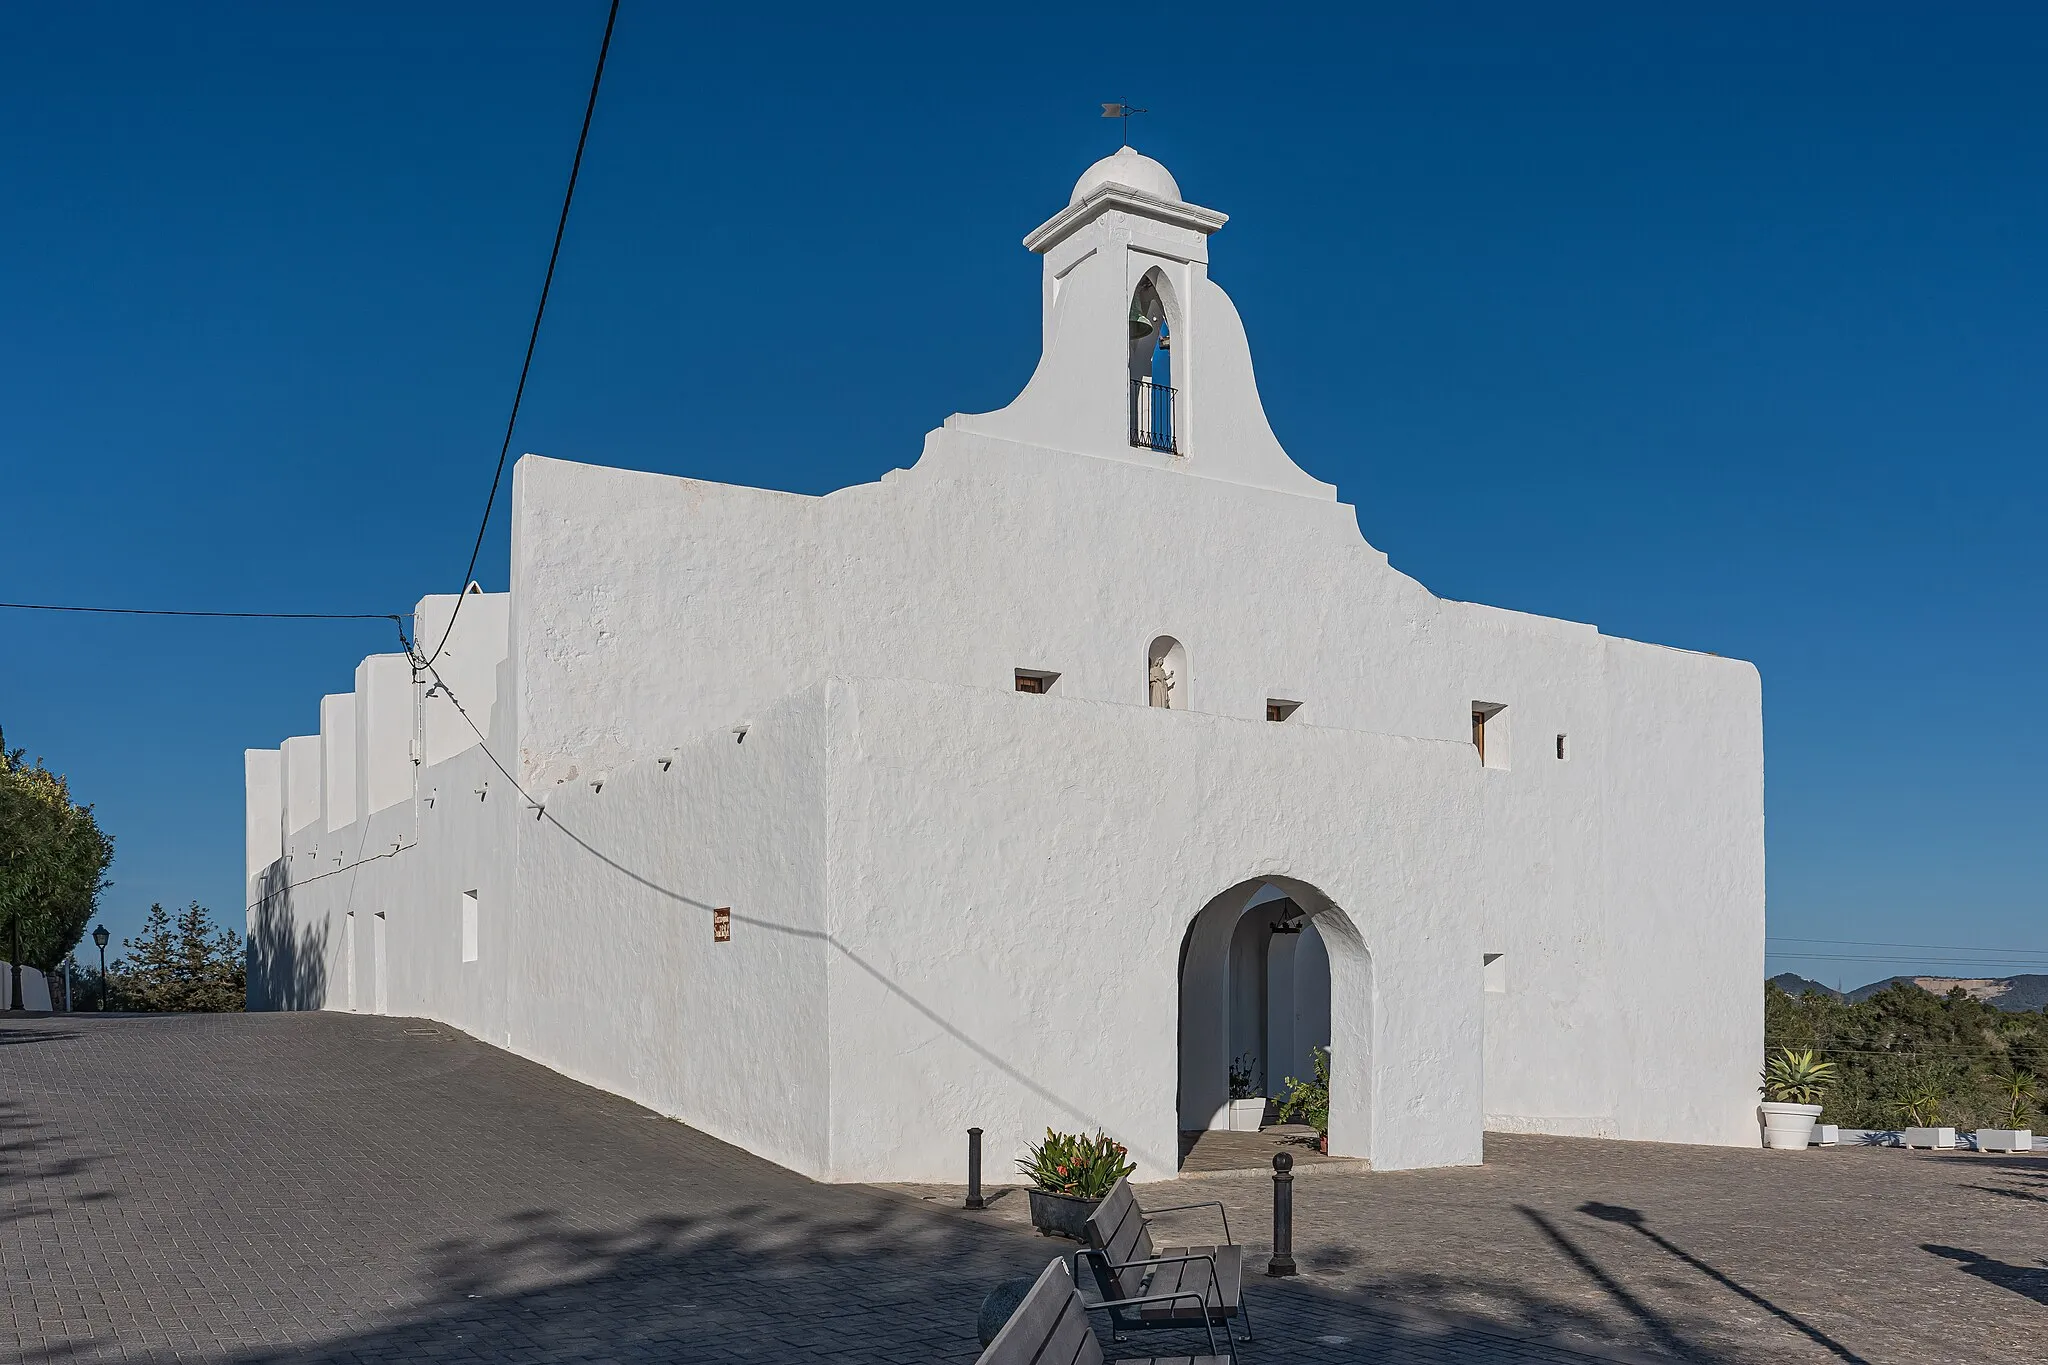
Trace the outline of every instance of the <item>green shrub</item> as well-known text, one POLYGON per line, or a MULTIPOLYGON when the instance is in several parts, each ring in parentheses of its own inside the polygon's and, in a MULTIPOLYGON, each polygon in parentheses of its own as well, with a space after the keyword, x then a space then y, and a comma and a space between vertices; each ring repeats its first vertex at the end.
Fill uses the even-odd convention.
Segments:
POLYGON ((1934 1084, 1923 1080, 1906 1087, 1894 1101, 1895 1110, 1910 1127, 1941 1127, 1944 1096, 1934 1084))
POLYGON ((1117 1182, 1135 1169, 1134 1163, 1126 1162, 1127 1148, 1098 1131, 1094 1136, 1058 1133, 1048 1127, 1045 1139, 1029 1148, 1026 1156, 1017 1160, 1018 1168, 1042 1191, 1092 1200, 1105 1198, 1117 1182))
POLYGON ((1279 1117, 1282 1122, 1300 1121, 1316 1129, 1319 1135, 1327 1135, 1329 1122, 1329 1106, 1330 1061, 1328 1049, 1320 1046, 1313 1049, 1312 1060, 1314 1075, 1313 1080, 1305 1081, 1289 1076, 1283 1080, 1288 1092, 1279 1109, 1279 1117))
POLYGON ((1994 1075, 1992 1079, 1998 1093, 2002 1107, 2003 1126, 2010 1129, 2019 1129, 2027 1126, 2031 1120, 2032 1103, 2037 1096, 2037 1081, 2031 1073, 2016 1069, 2008 1069, 1994 1075))

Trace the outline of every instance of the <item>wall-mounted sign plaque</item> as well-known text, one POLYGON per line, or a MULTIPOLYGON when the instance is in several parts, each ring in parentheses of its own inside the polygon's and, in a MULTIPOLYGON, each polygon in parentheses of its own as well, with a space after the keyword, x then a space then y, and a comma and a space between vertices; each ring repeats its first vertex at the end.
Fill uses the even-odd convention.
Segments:
POLYGON ((714 941, 722 943, 731 941, 731 911, 729 907, 713 909, 713 919, 714 941))

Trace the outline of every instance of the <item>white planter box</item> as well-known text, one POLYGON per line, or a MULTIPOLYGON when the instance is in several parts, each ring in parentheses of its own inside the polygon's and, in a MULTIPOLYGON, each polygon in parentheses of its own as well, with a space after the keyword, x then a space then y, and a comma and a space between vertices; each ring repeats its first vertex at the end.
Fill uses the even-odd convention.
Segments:
POLYGON ((1259 1131, 1264 1115, 1267 1102, 1263 1096, 1244 1099, 1232 1099, 1229 1104, 1229 1131, 1255 1132, 1259 1131))
POLYGON ((1956 1148, 1956 1130, 1952 1127, 1910 1127, 1903 1130, 1903 1145, 1909 1148, 1923 1148, 1947 1150, 1956 1148))
POLYGON ((1977 1149, 1981 1152, 2020 1152, 2031 1151, 2033 1146, 2033 1135, 2031 1130, 1978 1129, 1976 1133, 1977 1149))
POLYGON ((1814 1127, 1810 1141, 1812 1145, 1823 1146, 1834 1146, 1840 1143, 1840 1129, 1838 1125, 1821 1124, 1817 1123, 1814 1127))
POLYGON ((1767 1147, 1778 1150, 1805 1150, 1808 1146, 1814 1126, 1823 1106, 1817 1105, 1765 1102, 1759 1106, 1764 1126, 1764 1142, 1767 1147))

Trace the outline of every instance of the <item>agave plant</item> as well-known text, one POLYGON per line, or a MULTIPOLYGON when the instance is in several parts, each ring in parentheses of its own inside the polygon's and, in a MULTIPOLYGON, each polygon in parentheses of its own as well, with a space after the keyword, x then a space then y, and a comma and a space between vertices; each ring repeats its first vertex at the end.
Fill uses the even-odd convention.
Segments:
POLYGON ((1017 1166, 1041 1191, 1096 1201, 1106 1197, 1116 1183, 1135 1169, 1135 1165, 1125 1160, 1128 1148, 1107 1138, 1100 1130, 1092 1136, 1084 1134, 1062 1134, 1048 1128, 1045 1139, 1029 1148, 1025 1157, 1017 1159, 1017 1166))
POLYGON ((1768 1059, 1763 1072, 1762 1092, 1766 1101, 1774 1103, 1819 1104, 1826 1090, 1837 1080, 1835 1063, 1819 1060, 1811 1049, 1796 1050, 1785 1046, 1768 1059))
POLYGON ((2014 1067, 1994 1075, 1993 1080, 2001 1099, 2005 1126, 2010 1129, 2021 1129, 2030 1122, 2032 1104, 2037 1097, 2037 1080, 2031 1073, 2014 1067))

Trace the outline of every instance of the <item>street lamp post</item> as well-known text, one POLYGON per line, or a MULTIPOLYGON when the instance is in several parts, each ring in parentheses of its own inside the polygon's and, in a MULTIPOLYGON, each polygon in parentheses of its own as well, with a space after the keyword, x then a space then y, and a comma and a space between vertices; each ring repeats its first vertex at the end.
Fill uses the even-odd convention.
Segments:
POLYGON ((103 924, 94 929, 92 937, 99 950, 101 968, 99 988, 99 1010, 103 1012, 107 1007, 107 991, 106 948, 111 936, 103 924))

